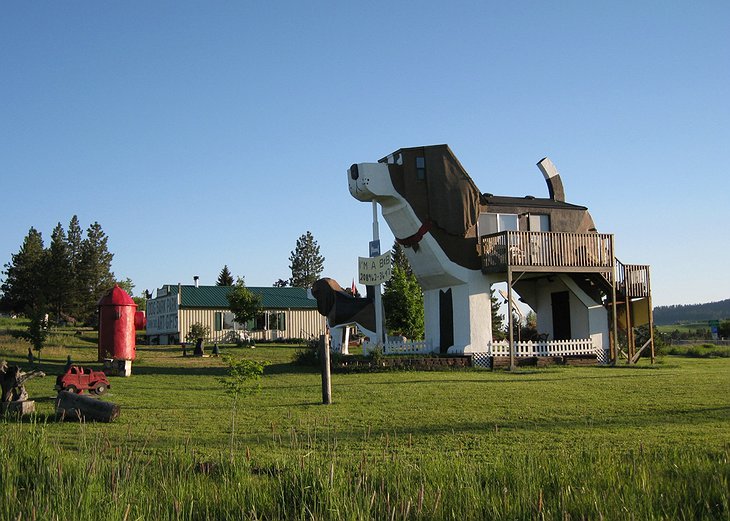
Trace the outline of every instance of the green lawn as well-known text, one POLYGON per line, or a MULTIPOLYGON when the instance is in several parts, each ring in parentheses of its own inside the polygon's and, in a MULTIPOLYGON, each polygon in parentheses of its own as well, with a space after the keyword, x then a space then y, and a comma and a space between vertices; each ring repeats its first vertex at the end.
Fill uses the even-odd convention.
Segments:
MULTIPOLYGON (((43 367, 50 377, 29 381, 28 392, 37 402, 37 421, 0 423, 0 443, 22 453, 0 464, 1 476, 14 476, 16 486, 31 478, 8 467, 39 459, 39 450, 61 475, 98 464, 98 494, 108 493, 110 477, 131 468, 142 474, 118 493, 127 498, 106 506, 94 492, 79 492, 88 504, 78 519, 92 519, 91 505, 113 517, 182 519, 299 518, 303 519, 428 518, 575 519, 586 518, 729 519, 728 488, 730 477, 730 359, 660 357, 656 366, 620 367, 565 367, 508 372, 479 370, 424 372, 394 372, 332 375, 333 405, 322 406, 319 373, 289 363, 297 347, 223 348, 225 353, 269 361, 259 395, 239 399, 235 444, 230 443, 231 399, 218 384, 225 371, 222 358, 183 358, 177 346, 139 347, 131 378, 111 378, 111 391, 103 398, 122 405, 122 416, 113 424, 53 423, 53 380, 69 353, 76 362, 98 366, 92 334, 65 336, 44 352, 43 367), (158 494, 145 489, 151 484, 162 486, 158 494)), ((5 336, 0 323, 0 357, 27 368, 26 347, 5 336)), ((33 502, 4 497, 0 519, 32 515, 33 502)), ((46 499, 46 510, 57 509, 71 518, 75 505, 46 499)), ((65 479, 53 473, 43 478, 49 491, 65 479)))
POLYGON ((669 334, 675 331, 679 331, 681 333, 696 333, 697 331, 708 332, 710 331, 710 327, 707 321, 703 321, 699 322, 660 325, 657 326, 658 331, 662 333, 669 334))

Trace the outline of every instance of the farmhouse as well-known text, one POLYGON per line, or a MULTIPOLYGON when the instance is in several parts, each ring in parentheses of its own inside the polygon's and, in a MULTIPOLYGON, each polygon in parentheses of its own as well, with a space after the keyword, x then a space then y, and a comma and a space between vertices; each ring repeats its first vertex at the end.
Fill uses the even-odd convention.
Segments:
POLYGON ((235 322, 226 297, 231 290, 232 286, 163 285, 156 292, 156 296, 147 302, 147 336, 149 344, 175 344, 185 341, 192 325, 198 323, 209 328, 211 334, 205 340, 211 342, 232 342, 246 338, 276 340, 317 337, 325 332, 326 325, 325 320, 317 311, 316 301, 308 298, 306 288, 248 287, 250 291, 261 297, 262 310, 256 319, 244 325, 235 322))

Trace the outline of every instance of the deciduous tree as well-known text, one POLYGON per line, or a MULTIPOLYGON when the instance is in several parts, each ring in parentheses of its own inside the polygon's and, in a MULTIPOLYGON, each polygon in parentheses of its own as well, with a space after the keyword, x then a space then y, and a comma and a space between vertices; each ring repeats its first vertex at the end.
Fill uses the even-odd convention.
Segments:
POLYGON ((261 308, 261 297, 251 292, 246 286, 243 278, 238 278, 232 289, 227 297, 231 311, 235 317, 235 321, 241 324, 245 324, 249 321, 255 319, 261 308))

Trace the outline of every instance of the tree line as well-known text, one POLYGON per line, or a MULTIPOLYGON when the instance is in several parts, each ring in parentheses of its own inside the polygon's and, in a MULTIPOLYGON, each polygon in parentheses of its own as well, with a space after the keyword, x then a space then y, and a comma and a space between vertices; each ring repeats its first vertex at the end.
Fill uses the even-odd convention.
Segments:
POLYGON ((730 316, 730 299, 726 299, 721 301, 698 304, 682 305, 658 306, 654 308, 654 320, 657 325, 667 325, 685 322, 698 322, 703 321, 728 319, 730 316))
MULTIPOLYGON (((4 278, 0 287, 0 309, 6 312, 22 314, 29 318, 45 320, 45 314, 53 322, 96 324, 98 300, 116 283, 111 268, 113 255, 108 249, 108 238, 97 221, 87 227, 85 237, 78 218, 75 214, 71 219, 66 232, 60 221, 52 231, 49 246, 45 246, 41 232, 31 226, 17 253, 12 254, 10 262, 6 263, 2 272, 4 278)), ((127 286, 131 286, 131 281, 127 280, 127 286)))

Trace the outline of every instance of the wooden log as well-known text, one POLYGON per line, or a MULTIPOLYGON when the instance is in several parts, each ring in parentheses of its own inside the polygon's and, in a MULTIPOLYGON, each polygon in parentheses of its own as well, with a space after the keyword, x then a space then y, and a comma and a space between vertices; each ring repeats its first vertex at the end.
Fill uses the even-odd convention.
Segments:
POLYGON ((118 418, 120 411, 119 405, 93 398, 89 396, 72 393, 68 391, 60 391, 56 403, 56 415, 58 420, 76 420, 91 421, 110 422, 118 418))

